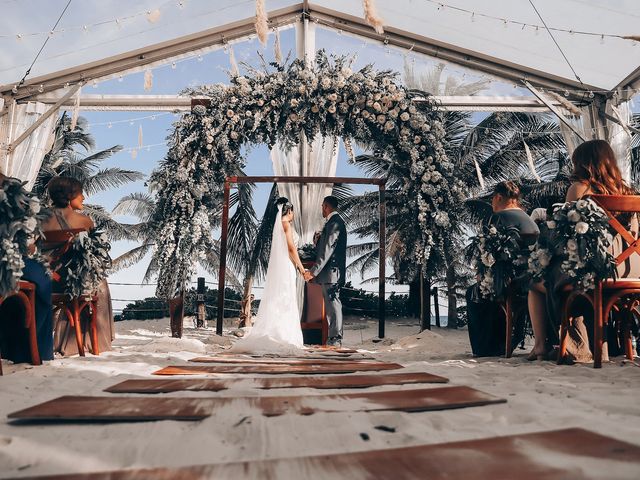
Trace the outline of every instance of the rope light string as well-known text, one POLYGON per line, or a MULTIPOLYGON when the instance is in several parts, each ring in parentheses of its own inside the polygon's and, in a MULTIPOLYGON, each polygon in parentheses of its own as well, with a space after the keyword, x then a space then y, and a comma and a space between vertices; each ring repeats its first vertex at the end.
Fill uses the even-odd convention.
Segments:
MULTIPOLYGON (((475 22, 476 18, 485 18, 501 22, 505 27, 510 24, 518 26, 523 30, 526 28, 533 28, 537 35, 540 30, 546 30, 544 25, 535 24, 513 20, 508 18, 495 16, 476 11, 463 8, 434 0, 424 0, 424 1, 437 6, 437 11, 443 11, 447 9, 468 15, 471 22, 475 22)), ((640 42, 640 34, 636 35, 628 35, 616 34, 578 30, 554 27, 548 27, 549 31, 567 33, 573 35, 580 35, 600 38, 601 42, 606 38, 613 38, 632 41, 634 46, 640 42)))
POLYGON ((170 4, 174 4, 180 7, 181 3, 184 7, 184 1, 180 2, 173 0, 168 0, 158 7, 144 10, 130 15, 112 18, 92 23, 86 23, 57 29, 55 25, 51 30, 43 31, 20 33, 0 34, 0 38, 14 38, 19 41, 26 37, 39 36, 45 35, 52 37, 57 34, 60 34, 71 31, 82 31, 86 32, 95 27, 112 24, 118 26, 118 28, 122 27, 123 22, 143 16, 146 16, 149 23, 155 23, 159 20, 163 10, 167 8, 170 4))

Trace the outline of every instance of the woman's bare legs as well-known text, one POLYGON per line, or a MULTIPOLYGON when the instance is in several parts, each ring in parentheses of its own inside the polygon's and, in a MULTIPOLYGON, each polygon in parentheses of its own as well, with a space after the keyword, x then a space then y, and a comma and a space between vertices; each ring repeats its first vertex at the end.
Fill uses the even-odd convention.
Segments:
POLYGON ((537 283, 530 288, 528 295, 528 308, 533 328, 535 344, 528 358, 541 360, 546 352, 545 346, 546 340, 546 291, 543 283, 537 283))

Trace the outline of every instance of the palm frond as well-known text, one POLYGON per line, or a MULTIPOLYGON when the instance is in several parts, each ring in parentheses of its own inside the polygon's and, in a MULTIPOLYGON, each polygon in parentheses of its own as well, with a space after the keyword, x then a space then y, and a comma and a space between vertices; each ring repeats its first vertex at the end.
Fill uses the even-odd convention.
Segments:
POLYGON ((144 244, 139 246, 138 246, 131 249, 112 260, 112 271, 115 272, 129 267, 141 261, 150 251, 154 244, 144 244))
POLYGON ((155 202, 153 198, 150 194, 142 192, 135 192, 121 198, 111 212, 114 215, 132 215, 144 222, 149 221, 155 208, 155 202))
POLYGON ((90 195, 113 188, 115 188, 131 182, 141 180, 145 178, 145 175, 140 172, 122 169, 117 167, 113 167, 99 170, 87 178, 84 183, 83 187, 86 193, 90 195))

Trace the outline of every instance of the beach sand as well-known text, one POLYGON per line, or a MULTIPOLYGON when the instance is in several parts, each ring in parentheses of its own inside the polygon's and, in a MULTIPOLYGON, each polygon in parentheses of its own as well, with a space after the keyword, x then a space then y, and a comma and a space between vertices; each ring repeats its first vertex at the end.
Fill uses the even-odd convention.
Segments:
MULTIPOLYGON (((379 412, 365 413, 318 413, 308 416, 288 414, 269 418, 239 405, 213 412, 212 416, 200 422, 167 421, 117 424, 17 425, 6 422, 6 414, 64 395, 110 395, 101 390, 129 378, 150 378, 153 371, 168 365, 185 365, 189 358, 221 352, 233 342, 233 336, 217 337, 213 328, 195 331, 191 319, 186 319, 183 339, 170 338, 168 319, 118 322, 114 350, 97 356, 60 358, 37 367, 3 361, 4 375, 0 380, 0 478, 131 468, 189 465, 341 453, 463 440, 573 427, 579 427, 640 445, 640 367, 619 357, 597 370, 587 363, 561 367, 549 362, 526 362, 526 350, 517 350, 513 358, 472 358, 466 330, 435 329, 421 333, 415 319, 395 319, 387 323, 386 339, 376 343, 377 321, 350 317, 346 325, 344 346, 367 350, 378 360, 402 363, 408 371, 424 371, 450 378, 450 385, 466 385, 505 399, 508 403, 456 410, 416 413, 379 412), (382 425, 396 430, 392 433, 374 428, 382 425)), ((173 397, 226 397, 266 395, 265 391, 242 387, 218 392, 178 392, 165 395, 173 397)), ((303 388, 270 390, 267 395, 319 395, 336 391, 303 388)), ((374 390, 412 389, 415 385, 378 387, 374 390)), ((423 388, 437 388, 443 385, 419 385, 423 388)))

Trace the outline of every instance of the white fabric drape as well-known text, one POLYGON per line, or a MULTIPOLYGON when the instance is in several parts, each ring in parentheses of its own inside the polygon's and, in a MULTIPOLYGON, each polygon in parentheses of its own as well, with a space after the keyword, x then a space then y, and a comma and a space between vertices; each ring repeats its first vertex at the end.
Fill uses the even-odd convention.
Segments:
MULTIPOLYGON (((573 117, 567 120, 582 134, 585 140, 603 139, 609 142, 616 156, 623 178, 630 181, 631 147, 630 149, 631 137, 630 132, 622 126, 615 122, 607 120, 605 125, 600 121, 596 105, 592 104, 581 108, 581 117, 573 117)), ((626 126, 631 122, 631 116, 629 102, 622 103, 616 107, 617 113, 613 109, 611 101, 607 101, 606 113, 616 118, 620 115, 620 119, 626 126)), ((569 155, 571 156, 576 147, 583 141, 563 123, 559 122, 561 132, 565 141, 569 155)))
MULTIPOLYGON (((274 174, 280 176, 313 176, 334 177, 336 172, 338 156, 338 146, 336 137, 326 138, 318 136, 309 144, 303 134, 299 148, 293 148, 287 152, 279 145, 271 150, 271 156, 274 174)), ((321 204, 324 197, 331 194, 332 184, 309 184, 283 183, 278 185, 280 195, 288 197, 294 206, 294 226, 300 237, 300 245, 312 242, 314 232, 322 228, 323 220, 321 213, 321 204)))
POLYGON ((8 176, 14 177, 27 182, 26 187, 29 191, 32 188, 45 155, 50 149, 54 139, 54 132, 57 119, 57 112, 51 115, 27 138, 20 143, 13 152, 8 152, 7 147, 44 114, 48 107, 44 104, 39 102, 29 102, 25 104, 17 104, 15 102, 8 106, 8 111, 0 120, 0 140, 2 144, 2 149, 0 155, 0 171, 8 176))

